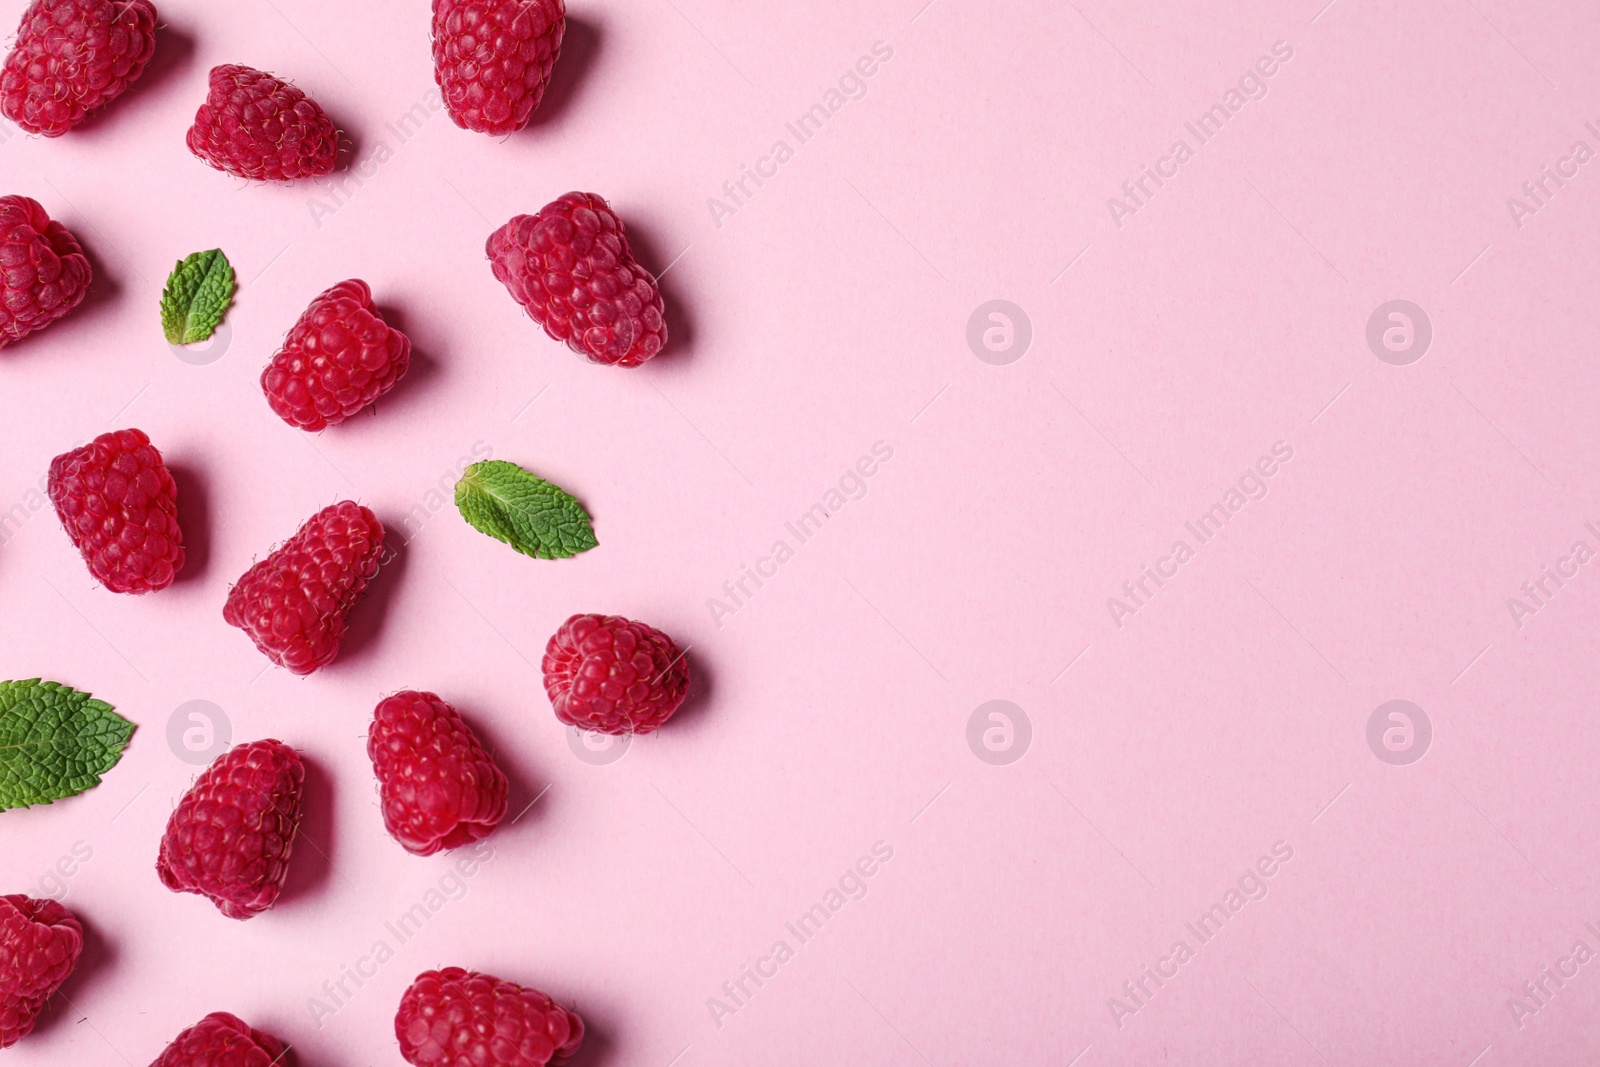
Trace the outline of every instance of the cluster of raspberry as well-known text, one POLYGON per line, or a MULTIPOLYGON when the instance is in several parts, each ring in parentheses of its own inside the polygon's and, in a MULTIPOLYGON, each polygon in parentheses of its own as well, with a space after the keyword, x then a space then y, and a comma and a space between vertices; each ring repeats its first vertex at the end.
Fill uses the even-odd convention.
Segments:
MULTIPOLYGON (((593 363, 636 368, 662 351, 667 335, 658 280, 636 262, 621 220, 601 196, 576 191, 504 224, 486 242, 493 273, 546 333, 593 363)), ((205 896, 227 917, 246 920, 274 906, 282 890, 302 817, 304 762, 287 743, 268 738, 235 746, 206 768, 173 811, 160 845, 156 873, 170 890, 205 896)), ((345 500, 320 511, 233 585, 222 611, 277 667, 308 675, 336 659, 353 609, 384 561, 384 527, 367 507, 345 500)), ((387 830, 410 853, 426 855, 480 841, 506 815, 508 780, 456 709, 433 693, 405 690, 378 703, 367 736, 387 830)), ((47 487, 58 517, 95 578, 113 592, 141 595, 169 587, 185 564, 177 482, 145 432, 130 428, 110 431, 52 461, 47 487)), ((126 92, 142 75, 158 48, 158 16, 150 0, 33 0, 0 75, 0 112, 29 133, 60 137, 126 92)), ((549 83, 566 27, 565 0, 434 0, 432 52, 444 105, 458 127, 504 137, 525 126, 549 83)), ((365 281, 338 282, 313 300, 260 376, 268 405, 289 425, 312 433, 335 425, 370 406, 399 382, 410 365, 410 339, 385 321, 365 281)), ((578 1016, 536 989, 455 967, 425 972, 407 989, 394 1022, 400 1050, 410 1064, 541 1067, 576 1053, 585 1029, 578 1016)), ((563 724, 617 735, 653 732, 679 709, 690 686, 684 652, 661 630, 618 616, 579 613, 550 638, 542 665, 547 695, 563 724)), ((208 94, 186 136, 189 150, 212 168, 249 181, 286 182, 327 176, 339 166, 341 133, 319 104, 286 80, 242 64, 212 68, 208 94)), ((21 341, 79 306, 94 277, 79 240, 29 196, 0 195, 0 349, 21 341)), ((0 1049, 27 1036, 44 1005, 74 970, 84 942, 80 920, 59 902, 0 895, 0 1049)), ((184 1031, 163 1051, 153 1067, 280 1062, 285 1045, 230 1014, 217 1011, 184 1031)))

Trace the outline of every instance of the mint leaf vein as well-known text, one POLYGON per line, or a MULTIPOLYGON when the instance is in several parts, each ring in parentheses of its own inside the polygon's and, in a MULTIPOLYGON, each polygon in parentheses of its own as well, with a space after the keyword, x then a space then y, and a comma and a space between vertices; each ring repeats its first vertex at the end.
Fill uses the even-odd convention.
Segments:
POLYGON ((519 553, 541 559, 567 558, 598 545, 589 515, 577 499, 559 487, 508 461, 486 460, 469 466, 456 485, 456 504, 465 521, 484 534, 508 544, 519 553))
POLYGON ((111 705, 59 683, 36 680, 0 682, 0 811, 72 797, 100 783, 101 776, 117 764, 135 726, 115 713, 111 705))
POLYGON ((170 344, 191 344, 208 339, 221 321, 235 293, 236 283, 233 268, 219 248, 190 255, 176 265, 168 280, 161 299, 161 315, 164 334, 170 344))

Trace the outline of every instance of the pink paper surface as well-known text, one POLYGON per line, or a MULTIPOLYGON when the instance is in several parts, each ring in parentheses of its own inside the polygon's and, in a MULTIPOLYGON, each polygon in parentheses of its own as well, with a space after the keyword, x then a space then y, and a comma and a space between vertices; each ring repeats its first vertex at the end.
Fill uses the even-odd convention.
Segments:
POLYGON ((32 195, 89 248, 97 287, 75 314, 0 355, 6 445, 0 455, 0 678, 53 678, 103 697, 140 726, 120 765, 82 797, 0 815, 0 891, 60 895, 91 931, 83 965, 10 1064, 144 1064, 207 1011, 230 1010, 296 1046, 301 1067, 401 1063, 391 1024, 401 992, 422 969, 459 964, 546 989, 590 1023, 583 1064, 1580 1064, 1600 1056, 1600 835, 1595 832, 1600 561, 1571 558, 1600 548, 1594 233, 1600 224, 1600 11, 1556 2, 869 0, 865 3, 576 0, 551 92, 529 129, 501 141, 457 129, 434 95, 427 4, 164 0, 158 58, 136 90, 70 136, 49 142, 0 126, 0 192, 32 195), (235 741, 279 737, 313 765, 303 836, 279 906, 246 924, 160 886, 153 865, 165 818, 198 771, 167 738, 191 700, 219 708, 235 741), (606 195, 664 288, 671 339, 663 356, 634 372, 590 366, 541 334, 491 275, 482 247, 493 228, 574 188, 606 195), (363 739, 374 703, 399 688, 433 689, 464 711, 511 776, 513 813, 470 878, 450 855, 415 859, 385 835, 363 739), (308 680, 275 669, 220 617, 229 583, 318 508, 348 497, 372 506, 402 548, 358 609, 345 654, 308 680), (51 457, 100 432, 142 427, 177 469, 190 561, 175 587, 140 599, 98 588, 37 493, 51 457), (697 694, 678 719, 609 763, 578 756, 541 691, 537 663, 556 625, 581 610, 636 616, 689 644, 697 694), (414 368, 376 412, 312 437, 279 422, 259 393, 259 371, 312 296, 346 277, 361 277, 416 347, 414 368), (214 63, 270 68, 311 92, 355 142, 351 170, 293 187, 251 186, 206 168, 183 145, 214 63), (448 499, 460 468, 492 453, 574 491, 595 517, 600 548, 565 562, 530 561, 467 527, 448 499), (218 359, 186 363, 162 341, 157 297, 174 260, 220 245, 241 279, 218 359), (804 542, 789 528, 818 504, 827 517, 804 542), (427 921, 402 941, 391 924, 421 904, 427 921), (1188 527, 1219 504, 1220 533, 1188 527))

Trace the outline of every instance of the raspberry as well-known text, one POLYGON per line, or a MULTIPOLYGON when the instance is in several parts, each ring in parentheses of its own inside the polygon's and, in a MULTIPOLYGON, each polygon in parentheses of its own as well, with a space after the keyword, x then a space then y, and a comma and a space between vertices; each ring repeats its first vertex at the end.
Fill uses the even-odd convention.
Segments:
POLYGON ((88 113, 120 96, 143 72, 155 49, 156 10, 147 0, 36 0, 24 12, 15 43, 0 74, 0 112, 28 132, 56 138, 79 124, 88 113))
POLYGON ((450 967, 421 973, 404 994, 394 1022, 402 1057, 414 1067, 535 1067, 564 1062, 579 1050, 585 1026, 577 1014, 560 1006, 545 993, 483 974, 450 967))
POLYGON ((261 384, 272 410, 291 425, 316 432, 341 422, 374 402, 395 385, 409 367, 411 344, 405 334, 387 325, 373 304, 367 283, 352 279, 335 285, 314 299, 287 336, 283 346, 262 373, 261 384))
POLYGON ((188 148, 198 157, 216 169, 250 180, 287 181, 332 173, 338 150, 339 132, 320 106, 301 90, 270 74, 243 65, 227 64, 211 69, 208 95, 187 135, 188 148))
POLYGON ((654 277, 635 262, 620 219, 600 196, 574 191, 545 206, 536 216, 517 215, 488 238, 487 251, 495 275, 548 335, 594 363, 635 367, 658 354, 667 337, 661 296, 654 277))
POLYGON ((181 1033, 162 1053, 150 1067, 280 1067, 287 1048, 271 1035, 255 1030, 238 1018, 226 1012, 214 1012, 181 1033))
POLYGON ((548 642, 542 664, 545 688, 558 718, 568 725, 608 734, 650 733, 667 721, 683 702, 689 688, 689 669, 683 654, 668 635, 650 626, 617 616, 579 614, 567 619, 548 642))
POLYGON ((270 660, 298 675, 309 674, 335 659, 346 630, 349 613, 377 571, 381 561, 385 530, 370 510, 349 500, 323 509, 306 522, 289 541, 250 568, 231 589, 223 611, 225 621, 245 631, 270 660))
POLYGON ((368 749, 380 787, 385 825, 391 835, 412 854, 426 856, 488 837, 505 814, 508 800, 508 781, 456 710, 431 692, 402 691, 379 702, 369 730, 368 749))
POLYGON ((84 944, 81 923, 61 903, 18 895, 0 896, 0 1050, 10 1046, 29 1034, 43 1005, 74 971, 84 944))
POLYGON ((0 349, 32 332, 44 328, 74 309, 87 294, 93 272, 76 238, 61 224, 52 220, 38 202, 20 195, 0 196, 0 349))
POLYGON ((85 446, 56 457, 49 467, 48 494, 67 533, 83 556, 95 578, 113 592, 139 594, 166 588, 186 561, 178 519, 176 482, 144 431, 129 429, 102 434, 85 446))
POLYGON ((436 78, 452 120, 461 128, 501 136, 523 129, 543 96, 560 49, 565 27, 565 0, 433 0, 433 52, 436 78))
POLYGON ((161 844, 156 868, 163 885, 175 892, 195 893, 207 897, 229 918, 245 920, 271 908, 283 887, 300 818, 305 769, 298 752, 279 741, 268 739, 237 746, 216 759, 198 778, 170 816, 161 844))
POLYGON ((0 1049, 6 1048, 31 1034, 48 998, 42 995, 25 996, 0 993, 0 1049))

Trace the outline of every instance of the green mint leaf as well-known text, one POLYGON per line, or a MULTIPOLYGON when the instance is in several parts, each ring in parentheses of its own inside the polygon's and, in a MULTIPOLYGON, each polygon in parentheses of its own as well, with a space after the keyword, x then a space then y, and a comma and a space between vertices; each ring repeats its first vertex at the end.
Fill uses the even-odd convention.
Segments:
POLYGON ((172 344, 191 344, 208 339, 222 319, 231 302, 236 288, 234 271, 220 248, 193 254, 178 263, 169 277, 161 301, 162 326, 167 341, 172 344))
POLYGON ((570 557, 597 545, 589 514, 571 494, 508 461, 489 460, 469 465, 456 485, 455 501, 464 519, 478 531, 510 545, 518 552, 536 558, 553 559, 570 557))
POLYGON ((115 713, 110 705, 59 683, 34 680, 0 682, 0 810, 43 804, 76 795, 100 783, 101 776, 117 764, 135 726, 115 713))

